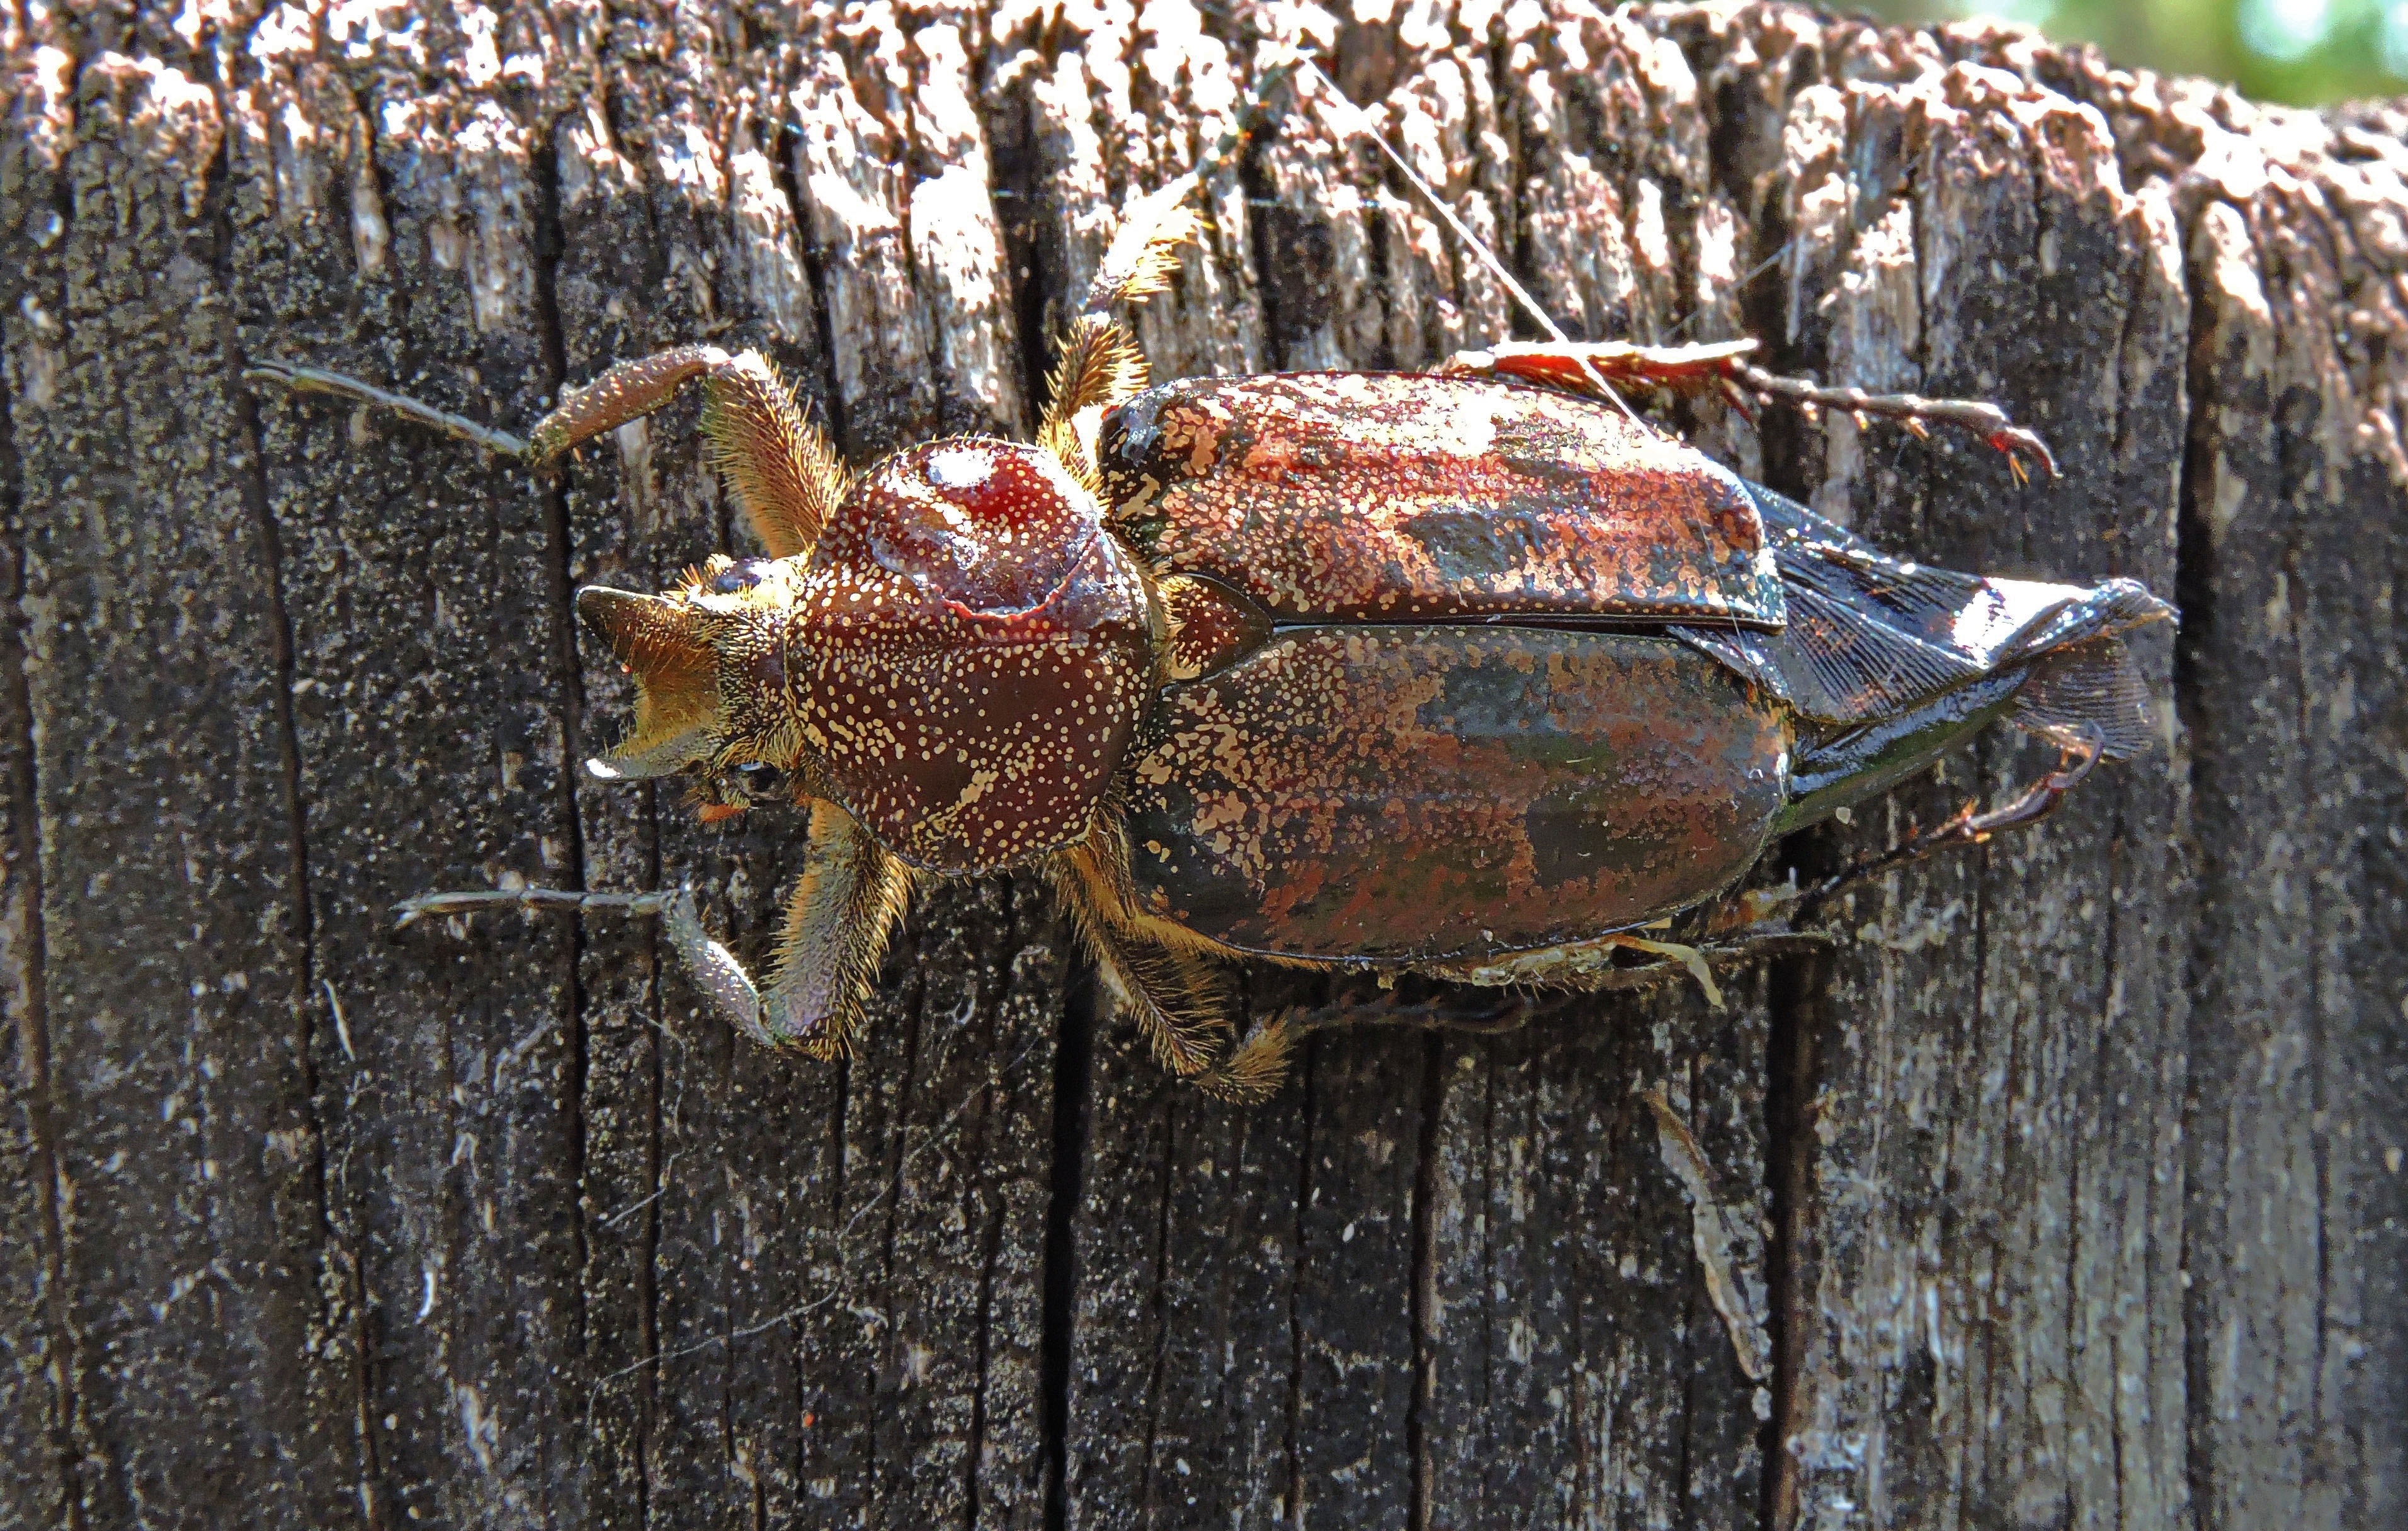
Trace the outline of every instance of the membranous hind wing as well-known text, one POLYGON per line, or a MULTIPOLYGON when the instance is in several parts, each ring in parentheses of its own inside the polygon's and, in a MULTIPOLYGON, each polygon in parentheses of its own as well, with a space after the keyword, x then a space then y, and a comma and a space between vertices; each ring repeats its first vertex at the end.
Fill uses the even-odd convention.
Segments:
POLYGON ((1896 558, 1786 497, 1751 484, 1784 589, 1789 622, 1777 634, 1693 623, 1674 627, 1681 637, 1784 698, 1799 718, 1797 800, 1784 825, 1790 828, 1883 788, 1952 741, 1997 719, 2061 741, 2092 740, 2109 760, 2136 756, 2150 746, 2149 691, 2118 635, 2172 617, 2172 608, 2134 580, 2115 579, 2089 588, 1977 576, 1896 558))

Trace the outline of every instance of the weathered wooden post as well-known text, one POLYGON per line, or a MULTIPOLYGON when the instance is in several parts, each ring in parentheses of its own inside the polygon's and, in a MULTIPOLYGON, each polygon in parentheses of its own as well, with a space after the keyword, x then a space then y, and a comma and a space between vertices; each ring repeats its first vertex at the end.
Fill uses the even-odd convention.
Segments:
MULTIPOLYGON (((1184 5, 743 7, 11 7, 1 178, 1 973, 11 1095, 0 1175, 0 1520, 27 1524, 1857 1525, 2389 1526, 2408 1500, 2404 822, 2408 113, 2275 111, 2000 31, 1887 32, 1787 6, 1521 4, 1307 12, 1340 76, 1575 332, 1766 339, 1782 365, 1843 382, 1999 397, 2049 436, 2068 477, 2026 488, 1980 451, 1847 422, 1683 416, 1701 445, 1861 529, 1957 567, 2142 579, 2186 612, 2151 648, 2166 744, 2026 837, 1900 874, 1833 917, 1834 948, 1747 976, 1718 1013, 1687 991, 1594 1000, 1503 1037, 1377 1028, 1320 1036, 1274 1102, 1240 1110, 1172 1087, 1106 1023, 1039 882, 1001 877, 924 901, 892 961, 865 1053, 840 1068, 763 1055, 703 1019, 642 926, 509 918, 395 935, 392 903, 437 885, 696 886, 749 952, 796 864, 791 823, 705 832, 673 801, 581 781, 567 766, 625 708, 624 680, 571 639, 573 584, 651 584, 739 536, 695 448, 689 406, 538 481, 464 447, 246 392, 246 361, 282 355, 388 379, 505 424, 613 360, 688 337, 767 349, 860 458, 942 430, 1028 428, 1054 301, 1093 268, 1122 196, 1184 170, 1252 76, 1240 20, 1184 5)), ((1362 152, 1296 118, 1212 197, 1213 236, 1143 324, 1161 373, 1412 365, 1508 331, 1503 295, 1362 152)), ((2002 738, 1791 855, 1822 867, 2029 768, 2002 738)))

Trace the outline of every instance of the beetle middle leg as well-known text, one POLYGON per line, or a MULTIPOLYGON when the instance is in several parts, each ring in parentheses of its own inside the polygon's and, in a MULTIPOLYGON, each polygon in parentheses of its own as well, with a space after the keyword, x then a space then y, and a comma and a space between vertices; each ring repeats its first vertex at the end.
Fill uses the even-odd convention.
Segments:
POLYGON ((1119 1008, 1135 1019, 1160 1064, 1176 1074, 1191 1078, 1207 1072, 1229 1030, 1229 999, 1216 975, 1196 955, 1147 930, 1125 894, 1125 854, 1114 856, 1116 837, 1100 828, 1080 843, 1056 853, 1052 861, 1054 881, 1119 1008))
POLYGON ((1081 304, 1058 342, 1059 356, 1050 381, 1051 396, 1037 440, 1092 487, 1096 487, 1096 442, 1102 413, 1144 391, 1150 382, 1149 366, 1135 336, 1111 311, 1118 304, 1140 302, 1165 290, 1178 264, 1180 249, 1198 236, 1202 222, 1189 203, 1200 183, 1193 171, 1152 193, 1134 197, 1123 210, 1121 224, 1081 304))
POLYGON ((1126 842, 1115 830, 1119 816, 1108 810, 1083 841, 1054 853, 1049 864, 1060 896, 1069 909, 1117 1008, 1135 1020, 1159 1063, 1211 1095, 1241 1103, 1259 1101, 1277 1090, 1296 1034, 1278 1018, 1232 1047, 1234 996, 1217 966, 1221 953, 1204 939, 1178 926, 1151 919, 1136 908, 1130 890, 1126 842))
POLYGON ((2008 457, 2011 470, 2023 479, 2023 454, 2030 454, 2053 479, 2059 471, 2048 448, 2037 434, 2018 426, 1998 406, 1979 401, 1932 399, 1911 393, 1874 393, 1852 387, 1832 388, 1767 371, 1750 360, 1759 344, 1753 339, 1668 347, 1644 346, 1624 341, 1512 343, 1455 353, 1437 369, 1443 373, 1512 379, 1590 394, 1598 393, 1600 381, 1612 389, 1653 388, 1685 393, 1718 386, 1743 408, 1755 401, 1777 399, 1796 406, 1844 410, 1864 425, 1874 416, 1896 420, 1917 436, 1927 435, 1927 423, 1942 423, 1971 431, 2008 457))
POLYGON ((245 371, 246 379, 340 397, 465 439, 539 469, 584 441, 651 413, 669 402, 687 383, 701 379, 706 394, 702 422, 713 465, 726 477, 757 537, 774 558, 807 551, 847 490, 847 470, 823 434, 804 420, 776 369, 755 351, 731 354, 714 346, 692 344, 614 365, 583 387, 571 392, 523 439, 339 373, 277 361, 256 363, 245 371))

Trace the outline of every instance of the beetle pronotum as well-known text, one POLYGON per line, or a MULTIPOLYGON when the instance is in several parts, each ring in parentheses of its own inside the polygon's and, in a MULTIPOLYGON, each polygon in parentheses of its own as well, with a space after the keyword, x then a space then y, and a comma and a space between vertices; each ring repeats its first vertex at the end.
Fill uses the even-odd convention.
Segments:
MULTIPOLYGON (((1743 949, 1784 894, 1713 904, 1778 837, 1885 788, 2000 718, 2055 737, 2066 762, 2016 803, 1909 842, 1878 865, 2033 820, 2098 762, 2143 748, 2143 689, 2115 636, 2171 610, 2129 580, 2083 588, 1980 578, 1899 561, 1640 422, 1617 387, 1695 387, 1975 429, 2016 464, 2047 451, 1992 406, 1827 389, 1755 368, 1749 342, 1668 348, 1552 339, 1458 354, 1432 374, 1283 374, 1149 384, 1144 358, 1114 310, 1163 289, 1198 223, 1190 194, 1233 154, 1233 136, 1197 171, 1133 204, 1060 348, 1036 443, 966 436, 905 448, 854 474, 757 354, 694 345, 612 366, 518 438, 331 372, 267 363, 251 377, 368 403, 538 466, 701 383, 709 447, 768 557, 713 558, 664 595, 588 587, 576 609, 637 679, 637 712, 624 741, 588 766, 600 780, 689 779, 708 818, 741 811, 752 767, 773 766, 809 815, 810 866, 795 889, 766 986, 706 933, 688 893, 477 892, 412 899, 406 913, 550 902, 655 915, 710 1003, 752 1039, 826 1057, 842 1052, 917 879, 1041 866, 1073 913, 1107 985, 1168 1067, 1220 1095, 1253 1097, 1275 1085, 1288 1037, 1277 1023, 1239 1040, 1224 978, 1246 958, 1499 985, 1598 986, 1641 962, 1684 964, 1713 989, 1707 955, 1743 949)), ((1344 132, 1369 131, 1308 63, 1296 62, 1344 132)), ((1793 916, 1829 887, 1786 894, 1793 916)))

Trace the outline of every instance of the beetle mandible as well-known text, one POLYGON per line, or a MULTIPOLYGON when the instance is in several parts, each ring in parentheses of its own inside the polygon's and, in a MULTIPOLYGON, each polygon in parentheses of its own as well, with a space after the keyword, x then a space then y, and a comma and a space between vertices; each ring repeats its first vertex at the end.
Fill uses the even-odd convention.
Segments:
POLYGON ((1113 309, 1163 289, 1199 218, 1187 206, 1206 166, 1133 203, 1061 347, 1036 442, 962 436, 907 448, 853 474, 759 355, 693 345, 611 367, 519 439, 337 374, 273 362, 251 377, 373 404, 538 465, 701 383, 708 446, 768 557, 714 557, 662 595, 587 587, 576 611, 637 679, 637 711, 623 743, 587 765, 603 780, 686 778, 709 819, 741 811, 766 766, 809 815, 810 853, 764 986, 704 930, 690 894, 473 893, 412 899, 408 912, 547 900, 654 913, 710 1004, 756 1042, 841 1054, 917 880, 1040 866, 1069 908, 1109 989, 1168 1068, 1224 1096, 1255 1098, 1276 1085, 1289 1037, 1277 1023, 1238 1040, 1226 974, 1243 959, 1502 985, 1596 986, 1633 960, 1684 963, 1712 987, 1699 948, 1740 947, 1758 902, 1712 909, 1777 837, 1883 791, 2000 719, 2056 739, 2066 762, 2016 804, 1909 842, 1880 865, 2036 819, 2097 762, 2144 749, 2146 692, 2116 637, 2172 609, 2128 579, 2086 588, 1985 578, 1899 561, 1638 421, 1615 388, 1695 386, 1977 429, 2015 465, 2047 451, 1991 406, 1826 389, 1754 368, 1748 341, 1667 349, 1553 340, 1459 354, 1435 372, 1265 375, 1149 383, 1145 360, 1113 309))

